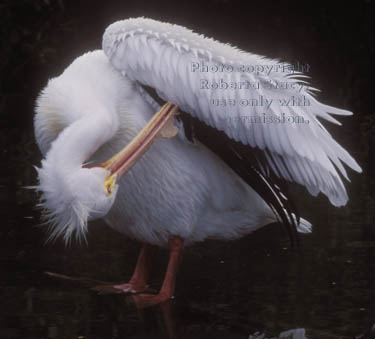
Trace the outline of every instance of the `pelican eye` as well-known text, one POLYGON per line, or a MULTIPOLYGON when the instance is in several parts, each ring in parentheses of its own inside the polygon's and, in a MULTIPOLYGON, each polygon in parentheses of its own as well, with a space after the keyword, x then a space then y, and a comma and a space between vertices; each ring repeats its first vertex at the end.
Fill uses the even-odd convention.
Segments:
POLYGON ((106 195, 109 196, 113 193, 116 180, 116 174, 111 174, 113 175, 108 176, 104 183, 104 187, 106 195))

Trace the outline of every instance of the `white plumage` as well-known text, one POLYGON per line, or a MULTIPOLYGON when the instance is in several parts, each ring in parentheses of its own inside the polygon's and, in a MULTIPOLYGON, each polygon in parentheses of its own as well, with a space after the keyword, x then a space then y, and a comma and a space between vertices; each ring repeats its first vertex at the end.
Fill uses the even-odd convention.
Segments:
MULTIPOLYGON (((131 141, 160 107, 139 84, 154 87, 161 98, 177 105, 184 111, 213 127, 224 132, 231 138, 251 147, 265 151, 269 167, 263 169, 265 176, 270 169, 279 177, 302 184, 314 195, 323 192, 335 206, 343 206, 348 199, 340 174, 347 178, 343 163, 357 171, 361 170, 355 161, 330 135, 317 118, 321 118, 338 123, 330 114, 349 115, 350 112, 321 104, 311 95, 312 87, 300 87, 302 74, 288 74, 276 70, 279 62, 248 53, 206 38, 181 27, 142 18, 116 22, 106 30, 103 39, 103 51, 90 52, 78 58, 58 77, 51 80, 38 98, 35 121, 36 138, 45 158, 39 171, 39 189, 42 193, 42 204, 51 223, 51 238, 63 235, 68 242, 76 230, 78 237, 85 235, 88 219, 103 217, 110 226, 124 234, 143 242, 164 246, 171 236, 179 236, 189 243, 210 238, 237 238, 278 219, 266 202, 219 158, 203 145, 187 141, 181 127, 177 138, 159 139, 116 186, 115 192, 108 196, 102 186, 109 173, 104 167, 82 168, 88 162, 95 164, 107 159, 131 141), (212 99, 252 100, 261 96, 273 100, 266 116, 278 118, 285 109, 290 116, 304 118, 309 124, 277 123, 248 123, 250 118, 264 118, 264 107, 245 107, 238 104, 230 108, 212 105, 212 99), (259 72, 224 72, 220 73, 193 71, 192 65, 203 64, 231 66, 237 70, 243 65, 262 65, 272 67, 273 71, 259 72), (219 82, 220 78, 227 83, 248 82, 261 85, 259 89, 213 90, 201 89, 202 80, 208 83, 219 82), (281 106, 279 101, 294 95, 306 96, 311 106, 281 106), (277 83, 286 83, 289 88, 285 90, 270 88, 277 83)), ((301 218, 299 231, 309 231, 311 225, 301 218)))
POLYGON ((162 23, 147 19, 131 19, 114 23, 106 29, 103 39, 103 49, 115 68, 126 72, 128 78, 155 88, 163 99, 175 103, 183 110, 197 117, 206 123, 222 131, 235 140, 263 150, 268 148, 271 159, 279 165, 281 156, 287 167, 280 165, 273 170, 276 174, 305 186, 311 194, 316 195, 320 192, 324 193, 336 207, 345 205, 348 199, 345 189, 339 174, 333 165, 337 167, 342 175, 347 178, 342 162, 358 172, 361 168, 340 145, 336 143, 317 118, 322 118, 334 123, 340 124, 329 114, 344 115, 352 115, 349 111, 339 109, 319 103, 311 94, 312 89, 302 81, 303 74, 283 72, 281 67, 287 65, 275 60, 244 52, 192 32, 183 27, 162 23), (264 107, 249 107, 240 105, 241 100, 251 100, 260 96, 274 100, 267 111, 267 117, 279 118, 284 110, 288 116, 301 117, 309 124, 282 123, 248 123, 249 119, 263 118, 264 107), (210 84, 217 82, 222 79, 227 83, 249 82, 255 84, 261 84, 259 90, 231 90, 225 89, 209 90, 201 89, 202 80, 210 84), (231 72, 200 72, 191 70, 196 63, 230 66, 235 70, 231 72), (292 96, 306 97, 309 101, 311 106, 283 106, 279 103, 292 96), (212 104, 211 99, 224 99, 228 97, 238 103, 232 107, 218 107, 212 104), (264 72, 243 72, 245 66, 264 66, 264 72), (274 89, 271 84, 288 84, 288 89, 274 89))

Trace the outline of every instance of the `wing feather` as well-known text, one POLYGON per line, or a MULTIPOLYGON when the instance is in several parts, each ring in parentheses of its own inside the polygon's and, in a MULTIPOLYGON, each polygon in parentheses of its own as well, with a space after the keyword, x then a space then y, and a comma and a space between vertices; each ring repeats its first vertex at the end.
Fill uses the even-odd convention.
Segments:
MULTIPOLYGON (((117 22, 108 27, 103 38, 103 49, 114 67, 125 73, 130 79, 154 88, 163 99, 179 105, 181 109, 216 129, 222 131, 232 139, 263 151, 269 167, 274 174, 288 180, 293 180, 307 188, 311 194, 316 195, 319 191, 326 195, 333 205, 340 206, 346 204, 348 197, 340 176, 349 179, 343 163, 360 173, 361 168, 345 149, 336 142, 318 119, 322 119, 335 124, 341 124, 332 115, 352 115, 349 111, 333 107, 320 103, 312 94, 317 90, 309 86, 303 73, 285 71, 287 64, 243 51, 197 34, 183 27, 143 18, 137 18, 117 22), (215 72, 210 70, 222 67, 226 70, 233 67, 234 71, 215 72), (241 83, 254 84, 249 88, 236 87, 241 83), (235 106, 216 104, 218 102, 227 103, 234 99, 235 106), (202 88, 202 82, 214 87, 208 89, 202 88), (255 71, 244 71, 244 66, 248 67, 255 71), (202 69, 207 66, 208 70, 202 69)), ((263 173, 269 171, 266 166, 263 173)))

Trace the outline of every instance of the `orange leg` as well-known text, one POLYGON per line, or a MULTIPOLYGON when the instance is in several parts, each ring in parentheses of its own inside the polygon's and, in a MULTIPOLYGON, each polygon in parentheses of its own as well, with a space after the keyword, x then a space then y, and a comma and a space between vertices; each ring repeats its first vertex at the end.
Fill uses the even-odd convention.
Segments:
POLYGON ((174 291, 175 287, 176 275, 179 264, 181 260, 183 248, 183 239, 179 237, 175 236, 169 240, 168 244, 170 251, 170 255, 166 273, 165 272, 165 277, 161 288, 159 294, 155 295, 145 293, 134 295, 133 299, 136 305, 141 308, 152 306, 163 302, 167 300, 173 296, 174 291))
POLYGON ((128 283, 121 284, 115 285, 109 285, 97 286, 92 289, 98 291, 103 294, 112 293, 138 293, 147 291, 148 287, 147 282, 149 277, 153 255, 157 247, 148 244, 144 244, 139 255, 137 262, 136 267, 130 280, 128 283))
POLYGON ((139 255, 137 262, 136 267, 131 278, 129 282, 125 284, 115 285, 114 284, 114 288, 120 289, 125 293, 139 293, 147 290, 148 286, 147 284, 150 272, 152 262, 152 258, 156 248, 154 245, 144 244, 139 255))

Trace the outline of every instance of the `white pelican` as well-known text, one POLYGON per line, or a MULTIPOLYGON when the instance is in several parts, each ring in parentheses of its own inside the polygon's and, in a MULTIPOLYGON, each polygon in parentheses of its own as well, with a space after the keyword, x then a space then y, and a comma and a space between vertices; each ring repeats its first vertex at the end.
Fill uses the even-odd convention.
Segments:
POLYGON ((35 136, 44 158, 38 172, 42 206, 50 226, 50 240, 62 236, 68 243, 74 235, 79 239, 85 238, 88 220, 103 218, 110 227, 144 244, 133 275, 128 283, 112 286, 113 291, 138 293, 138 298, 146 305, 158 303, 170 298, 174 291, 175 275, 183 246, 209 238, 235 239, 273 222, 280 221, 286 226, 291 239, 295 239, 295 230, 309 232, 312 224, 299 217, 281 185, 281 180, 303 184, 314 197, 321 191, 335 207, 345 205, 348 199, 341 175, 348 179, 343 163, 359 173, 361 169, 352 157, 332 138, 318 118, 339 124, 331 114, 350 116, 351 112, 321 104, 312 94, 313 89, 303 80, 303 74, 293 71, 290 65, 242 51, 195 33, 183 27, 144 18, 137 18, 116 22, 108 27, 103 38, 103 49, 87 53, 79 57, 59 76, 49 81, 37 100, 35 122, 35 136), (158 295, 145 294, 150 263, 155 246, 169 246, 170 257, 164 281, 158 295), (181 112, 176 117, 177 127, 172 124, 178 107, 181 112), (158 99, 168 102, 160 109, 158 99))

